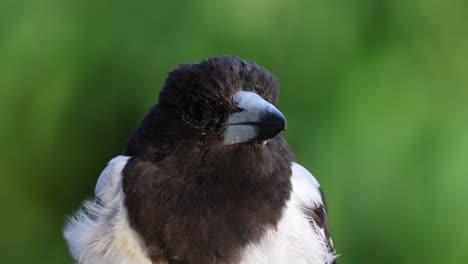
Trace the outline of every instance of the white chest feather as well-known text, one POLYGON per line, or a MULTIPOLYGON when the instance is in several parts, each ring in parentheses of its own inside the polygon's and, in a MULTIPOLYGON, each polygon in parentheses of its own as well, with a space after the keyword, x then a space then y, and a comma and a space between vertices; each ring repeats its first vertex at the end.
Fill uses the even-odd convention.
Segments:
MULTIPOLYGON (((69 245, 73 257, 79 262, 85 264, 152 264, 139 236, 130 228, 124 203, 124 196, 121 183, 122 179, 122 170, 130 157, 119 156, 111 160, 101 175, 96 186, 96 199, 84 202, 84 209, 80 210, 66 225, 64 235, 69 245)), ((241 264, 331 264, 336 256, 327 249, 324 235, 320 228, 314 228, 309 217, 304 213, 304 208, 315 208, 323 205, 318 182, 308 171, 298 164, 292 163, 292 185, 293 191, 290 199, 284 209, 283 215, 276 229, 268 230, 260 242, 251 244, 242 251, 241 264)))
POLYGON ((297 163, 293 163, 292 168, 293 173, 292 177, 293 193, 284 210, 283 216, 278 225, 277 230, 269 230, 259 243, 252 244, 247 247, 243 253, 241 264, 284 264, 288 263, 303 264, 327 264, 332 263, 336 257, 327 247, 324 234, 320 232, 320 228, 312 228, 311 219, 305 214, 303 209, 307 207, 315 207, 322 206, 322 200, 317 180, 304 168, 297 163))
POLYGON ((126 210, 124 206, 124 197, 121 186, 121 172, 130 157, 119 156, 110 161, 108 165, 99 178, 95 192, 97 201, 86 201, 82 210, 78 211, 74 217, 70 219, 65 228, 64 236, 68 243, 73 256, 79 263, 88 264, 151 264, 151 261, 147 258, 146 253, 137 234, 129 226, 126 210))

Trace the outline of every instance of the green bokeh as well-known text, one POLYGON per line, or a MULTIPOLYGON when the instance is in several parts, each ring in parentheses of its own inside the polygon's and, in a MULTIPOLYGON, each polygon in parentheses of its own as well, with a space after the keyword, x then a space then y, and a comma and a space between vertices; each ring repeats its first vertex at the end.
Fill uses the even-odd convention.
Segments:
POLYGON ((288 130, 285 135, 301 163, 316 175, 327 194, 330 207, 331 225, 341 264, 384 263, 463 263, 468 257, 468 26, 467 1, 397 0, 328 0, 308 1, 250 0, 222 1, 210 0, 188 1, 133 1, 49 0, 35 1, 1 0, 0 5, 0 200, 0 246, 2 263, 72 263, 61 233, 65 218, 88 196, 92 195, 95 181, 108 160, 119 154, 127 138, 156 99, 167 72, 181 63, 194 62, 214 55, 233 54, 253 60, 273 72, 281 82, 280 108, 288 119, 288 130))

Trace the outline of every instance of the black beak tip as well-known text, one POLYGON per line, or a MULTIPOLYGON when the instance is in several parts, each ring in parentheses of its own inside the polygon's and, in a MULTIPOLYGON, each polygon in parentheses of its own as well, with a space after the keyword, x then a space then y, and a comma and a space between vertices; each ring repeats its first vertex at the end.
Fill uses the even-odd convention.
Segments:
POLYGON ((273 137, 286 130, 287 126, 287 122, 285 118, 281 112, 277 111, 275 111, 265 119, 262 123, 265 124, 265 128, 264 128, 267 133, 266 137, 273 137))
POLYGON ((284 116, 282 116, 281 127, 281 131, 283 131, 287 130, 287 121, 284 116))

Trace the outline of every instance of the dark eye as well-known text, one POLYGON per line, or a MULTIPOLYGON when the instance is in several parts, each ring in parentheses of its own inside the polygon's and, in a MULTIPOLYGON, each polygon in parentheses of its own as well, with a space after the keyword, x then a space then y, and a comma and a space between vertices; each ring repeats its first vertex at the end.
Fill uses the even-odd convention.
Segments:
POLYGON ((201 120, 203 117, 204 116, 202 108, 200 104, 195 102, 190 105, 188 110, 192 119, 195 120, 201 120))

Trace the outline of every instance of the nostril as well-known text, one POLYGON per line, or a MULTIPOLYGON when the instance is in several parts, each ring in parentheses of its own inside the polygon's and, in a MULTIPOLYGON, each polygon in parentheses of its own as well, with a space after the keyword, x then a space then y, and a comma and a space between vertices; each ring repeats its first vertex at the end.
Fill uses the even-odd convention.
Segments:
POLYGON ((246 109, 239 107, 235 107, 233 111, 231 112, 235 113, 242 112, 246 109))

